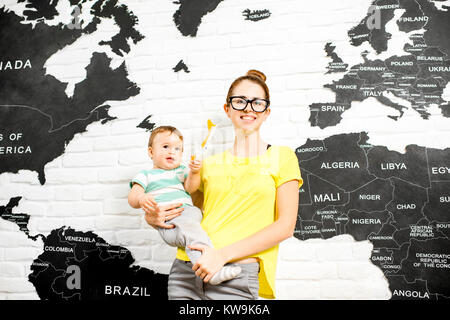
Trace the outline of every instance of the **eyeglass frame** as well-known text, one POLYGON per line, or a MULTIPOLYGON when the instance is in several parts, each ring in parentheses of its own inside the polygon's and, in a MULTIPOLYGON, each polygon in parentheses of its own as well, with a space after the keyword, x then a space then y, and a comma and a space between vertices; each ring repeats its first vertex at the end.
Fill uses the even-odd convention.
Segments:
POLYGON ((260 98, 248 99, 244 99, 247 97, 241 96, 230 96, 228 101, 232 108, 237 111, 241 111, 245 110, 249 103, 250 103, 251 108, 254 112, 261 113, 265 112, 269 106, 270 104, 270 100, 260 98), (267 104, 267 105, 263 111, 256 111, 253 107, 253 102, 256 100, 262 100, 268 103, 267 104), (240 98, 245 101, 246 101, 246 104, 244 108, 242 109, 237 109, 233 106, 231 100, 234 98, 240 98))

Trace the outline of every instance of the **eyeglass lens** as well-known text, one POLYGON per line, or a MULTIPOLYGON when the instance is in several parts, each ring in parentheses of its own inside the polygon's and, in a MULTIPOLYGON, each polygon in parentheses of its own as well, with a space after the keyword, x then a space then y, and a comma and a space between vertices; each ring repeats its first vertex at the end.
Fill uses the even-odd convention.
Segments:
POLYGON ((259 99, 247 100, 243 98, 239 97, 234 97, 232 98, 231 99, 231 103, 233 107, 237 110, 244 110, 249 102, 251 103, 252 109, 256 112, 261 112, 265 110, 268 104, 268 102, 262 99, 259 99))

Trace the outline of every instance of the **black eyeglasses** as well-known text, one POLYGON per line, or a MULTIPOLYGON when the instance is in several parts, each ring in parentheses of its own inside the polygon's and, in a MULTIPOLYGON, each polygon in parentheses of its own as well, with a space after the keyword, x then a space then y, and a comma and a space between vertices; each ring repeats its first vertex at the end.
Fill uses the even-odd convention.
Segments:
POLYGON ((270 101, 266 99, 256 98, 255 98, 251 100, 245 98, 247 97, 239 96, 231 96, 229 99, 229 103, 231 104, 232 108, 238 111, 244 110, 247 106, 249 102, 252 110, 259 113, 263 112, 269 107, 270 103, 270 101))

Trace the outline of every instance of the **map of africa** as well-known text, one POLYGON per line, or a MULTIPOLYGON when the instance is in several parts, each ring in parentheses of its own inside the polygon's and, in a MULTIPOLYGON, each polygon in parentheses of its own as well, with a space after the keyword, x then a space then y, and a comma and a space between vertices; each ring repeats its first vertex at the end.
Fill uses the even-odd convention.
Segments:
MULTIPOLYGON (((374 245, 370 260, 381 269, 388 280, 393 299, 450 299, 450 148, 440 149, 408 144, 403 154, 369 142, 370 136, 365 132, 337 134, 321 140, 309 140, 295 149, 304 181, 300 194, 299 217, 294 236, 301 240, 316 238, 326 239, 343 234, 351 234, 357 241, 368 240, 374 245)), ((140 88, 129 79, 125 63, 114 69, 110 67, 111 58, 104 53, 93 52, 86 70, 86 79, 76 84, 72 97, 65 94, 67 84, 46 73, 45 62, 59 50, 73 43, 82 36, 94 33, 102 19, 113 19, 119 30, 110 40, 98 43, 120 56, 130 53, 130 42, 137 43, 144 38, 137 30, 138 18, 124 5, 115 0, 91 0, 91 21, 77 29, 63 24, 49 25, 44 22, 58 15, 57 1, 29 1, 22 17, 4 7, 0 7, 0 43, 5 52, 0 61, 0 161, 0 174, 6 172, 16 173, 24 169, 38 172, 39 183, 45 184, 44 166, 64 153, 66 146, 77 133, 84 132, 89 124, 96 122, 103 124, 115 119, 108 114, 109 105, 105 101, 124 100, 140 94, 140 88)), ((324 86, 334 92, 335 100, 331 102, 316 102, 310 105, 310 124, 321 129, 339 124, 345 111, 352 107, 352 102, 373 98, 398 112, 393 121, 402 116, 405 109, 411 107, 426 121, 430 117, 428 109, 436 104, 444 117, 450 117, 450 104, 442 97, 450 77, 450 42, 446 31, 450 29, 450 10, 444 6, 439 10, 431 0, 377 0, 372 3, 380 14, 380 28, 369 28, 370 13, 348 32, 351 44, 357 47, 367 42, 377 54, 387 51, 391 35, 386 30, 386 24, 394 18, 396 9, 405 11, 396 22, 400 32, 408 33, 410 42, 404 44, 404 55, 396 55, 383 59, 368 59, 366 50, 361 52, 364 62, 351 66, 338 56, 332 43, 324 43, 325 52, 330 59, 326 73, 343 73, 342 78, 324 86), (389 94, 404 100, 404 105, 390 98, 389 94)), ((31 241, 43 240, 43 251, 33 261, 28 278, 41 299, 68 300, 147 298, 167 299, 167 276, 133 264, 134 259, 128 249, 108 243, 92 231, 82 232, 64 225, 46 234, 31 235, 27 225, 33 213, 12 213, 19 204, 22 196, 18 195, 0 208, 0 217, 19 226, 31 241)), ((203 16, 216 10, 221 0, 213 1, 202 0, 188 1, 173 1, 180 5, 173 15, 173 22, 183 36, 195 37, 203 16)), ((137 127, 150 131, 155 127, 148 115, 137 127)), ((71 6, 81 8, 84 1, 68 0, 71 6)))
POLYGON ((393 298, 398 298, 407 292, 421 298, 433 299, 450 297, 450 237, 450 218, 448 214, 450 207, 450 148, 444 150, 408 145, 404 154, 389 150, 382 146, 374 146, 366 142, 369 138, 365 132, 331 136, 323 140, 310 140, 296 149, 304 183, 300 191, 299 219, 294 236, 299 239, 328 238, 343 234, 350 234, 357 240, 369 240, 374 246, 371 258, 372 262, 381 268, 389 282, 393 298))

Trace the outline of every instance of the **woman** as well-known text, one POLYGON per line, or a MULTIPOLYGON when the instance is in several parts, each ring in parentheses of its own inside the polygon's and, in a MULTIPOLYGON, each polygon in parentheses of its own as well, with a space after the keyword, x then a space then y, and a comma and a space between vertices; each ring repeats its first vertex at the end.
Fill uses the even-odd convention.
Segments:
MULTIPOLYGON (((257 70, 249 70, 246 75, 238 78, 231 84, 223 109, 233 125, 235 133, 235 141, 232 149, 205 159, 201 169, 201 184, 199 189, 203 194, 203 214, 202 227, 207 231, 215 248, 199 245, 190 248, 202 251, 202 256, 193 267, 184 251, 179 248, 169 276, 168 294, 170 299, 257 299, 258 295, 265 298, 275 298, 274 291, 276 267, 279 243, 292 236, 296 225, 298 205, 298 189, 303 183, 295 153, 288 147, 269 145, 260 138, 260 127, 270 114, 270 98, 265 75, 257 70), (236 278, 216 286, 209 285, 208 280, 227 263, 237 263, 243 272, 236 278)), ((162 207, 147 205, 143 208, 146 213, 146 221, 153 227, 173 228, 167 221, 181 214, 182 210, 178 204, 162 207)))

